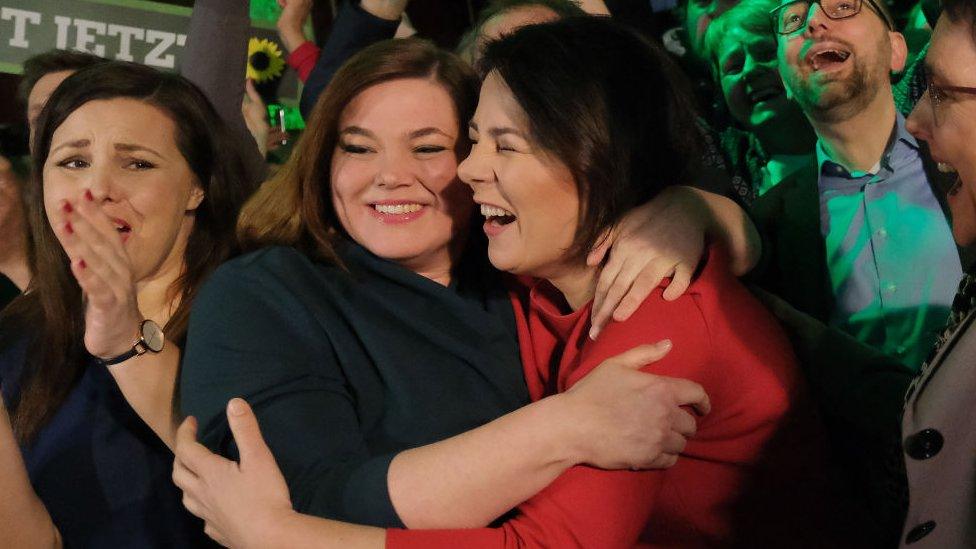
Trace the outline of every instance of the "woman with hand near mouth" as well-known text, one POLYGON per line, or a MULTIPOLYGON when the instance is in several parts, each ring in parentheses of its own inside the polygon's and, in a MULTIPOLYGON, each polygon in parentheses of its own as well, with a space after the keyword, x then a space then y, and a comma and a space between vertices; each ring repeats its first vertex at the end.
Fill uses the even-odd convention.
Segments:
MULTIPOLYGON (((697 136, 693 117, 663 55, 629 32, 600 19, 577 19, 526 28, 487 47, 488 73, 469 131, 474 143, 470 156, 457 168, 486 218, 484 226, 492 265, 523 278, 509 279, 528 395, 536 402, 518 411, 543 410, 567 397, 577 398, 607 381, 604 361, 631 348, 668 337, 675 343, 669 354, 648 367, 648 372, 692 378, 721 397, 723 412, 702 419, 675 466, 663 471, 605 471, 587 457, 572 467, 556 467, 557 476, 498 473, 514 460, 524 460, 538 448, 521 446, 516 430, 505 432, 489 425, 438 444, 464 456, 459 441, 487 440, 477 453, 455 462, 445 455, 421 482, 408 484, 424 509, 401 493, 405 463, 424 448, 397 455, 384 473, 392 505, 410 528, 469 528, 465 530, 383 530, 312 518, 294 513, 288 495, 299 512, 305 512, 307 489, 294 481, 295 455, 281 452, 281 429, 303 433, 305 443, 330 435, 310 433, 266 413, 280 394, 249 393, 271 450, 261 442, 254 417, 242 401, 232 400, 227 416, 240 453, 240 467, 194 443, 194 421, 188 420, 179 433, 174 479, 184 490, 188 508, 208 522, 208 533, 234 548, 256 540, 272 546, 498 547, 537 546, 631 547, 639 543, 684 547, 720 543, 771 546, 768 542, 829 536, 812 528, 817 512, 800 512, 792 498, 802 490, 805 505, 817 509, 820 480, 807 430, 791 416, 802 401, 791 353, 775 322, 726 271, 721 251, 711 251, 690 293, 668 303, 656 289, 629 321, 610 324, 594 342, 587 337, 599 268, 586 265, 585 255, 627 211, 646 201, 682 175, 697 136), (510 494, 520 504, 511 515, 502 500, 510 494), (462 499, 452 501, 450 490, 434 491, 448 482, 462 499), (496 528, 483 528, 503 516, 508 519, 496 528), (278 460, 288 484, 274 465, 278 460)), ((201 422, 204 443, 223 448, 233 445, 228 431, 215 440, 212 434, 217 409, 201 422)), ((565 407, 550 428, 589 421, 565 407)), ((295 368, 293 384, 309 389, 310 378, 295 368)), ((341 485, 329 488, 347 496, 362 493, 341 485)), ((615 434, 605 433, 601 445, 620 443, 615 434)), ((542 430, 535 441, 544 448, 550 439, 542 430)), ((407 374, 418 367, 410 362, 397 365, 407 374)), ((219 301, 224 307, 241 300, 231 295, 219 301)), ((233 349, 233 357, 260 350, 233 349)), ((416 346, 426 343, 413 333, 416 346)))
POLYGON ((6 410, 0 419, 0 458, 4 469, 1 513, 5 541, 17 546, 68 544, 80 546, 193 546, 203 541, 198 525, 181 509, 178 493, 169 481, 169 465, 176 422, 173 401, 180 349, 184 342, 190 303, 203 280, 234 250, 233 223, 243 198, 243 159, 237 155, 232 136, 202 93, 185 79, 136 64, 107 62, 74 73, 52 94, 36 123, 32 154, 34 181, 27 192, 26 203, 32 242, 31 271, 36 274, 27 291, 5 310, 0 322, 0 381, 6 410))
POLYGON ((738 170, 748 177, 755 197, 761 195, 814 158, 816 135, 799 106, 788 97, 777 67, 776 41, 769 18, 769 11, 777 5, 774 0, 745 0, 724 13, 712 22, 705 36, 705 52, 715 80, 720 87, 734 125, 722 133, 722 144, 738 170))

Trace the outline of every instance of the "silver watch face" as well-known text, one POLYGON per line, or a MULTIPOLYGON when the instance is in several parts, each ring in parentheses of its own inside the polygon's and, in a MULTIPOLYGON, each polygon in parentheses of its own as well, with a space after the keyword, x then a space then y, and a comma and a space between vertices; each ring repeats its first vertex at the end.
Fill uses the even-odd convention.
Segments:
POLYGON ((151 320, 145 320, 141 326, 142 338, 144 343, 148 350, 158 353, 162 350, 164 342, 164 334, 161 328, 156 323, 151 320))

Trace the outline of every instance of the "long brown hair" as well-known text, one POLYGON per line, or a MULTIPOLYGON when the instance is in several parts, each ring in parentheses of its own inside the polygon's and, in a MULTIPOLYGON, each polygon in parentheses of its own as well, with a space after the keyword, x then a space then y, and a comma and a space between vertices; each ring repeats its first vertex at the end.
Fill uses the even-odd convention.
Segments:
POLYGON ((165 112, 175 124, 177 146, 206 196, 196 211, 194 225, 186 246, 183 272, 170 290, 172 298, 180 302, 165 328, 168 339, 180 344, 185 336, 192 299, 208 275, 236 250, 233 228, 237 212, 246 197, 243 162, 232 135, 201 91, 186 79, 134 63, 105 62, 80 71, 66 79, 52 95, 38 119, 32 150, 32 180, 24 194, 30 232, 28 258, 33 278, 26 294, 11 303, 0 318, 0 345, 9 346, 19 338, 30 337, 17 400, 12 405, 12 426, 22 442, 29 442, 58 409, 88 364, 83 342, 85 326, 82 292, 69 267, 69 260, 48 222, 43 201, 43 167, 47 159, 53 134, 72 113, 90 101, 123 98, 138 99, 165 112))
POLYGON ((456 152, 460 159, 467 152, 466 127, 477 103, 479 81, 473 70, 456 56, 420 39, 398 39, 380 42, 362 50, 339 69, 313 109, 304 133, 288 161, 272 178, 265 182, 243 208, 237 225, 238 239, 245 250, 271 245, 293 246, 311 255, 338 263, 334 247, 336 236, 344 234, 331 202, 330 181, 331 164, 339 133, 339 119, 344 108, 360 93, 371 86, 392 80, 410 78, 430 78, 443 85, 453 100, 459 123, 459 137, 456 152))

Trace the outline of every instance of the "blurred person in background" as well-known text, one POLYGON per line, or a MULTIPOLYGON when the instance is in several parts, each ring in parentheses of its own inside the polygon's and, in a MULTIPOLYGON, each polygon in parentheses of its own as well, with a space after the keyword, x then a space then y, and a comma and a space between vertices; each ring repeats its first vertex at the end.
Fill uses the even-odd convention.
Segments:
POLYGON ((777 67, 776 38, 769 17, 769 11, 777 6, 776 0, 746 0, 714 19, 706 34, 704 48, 713 76, 720 87, 734 124, 722 132, 722 144, 727 156, 734 162, 733 170, 746 176, 751 190, 750 200, 763 194, 799 169, 813 158, 816 136, 799 106, 788 97, 777 67))

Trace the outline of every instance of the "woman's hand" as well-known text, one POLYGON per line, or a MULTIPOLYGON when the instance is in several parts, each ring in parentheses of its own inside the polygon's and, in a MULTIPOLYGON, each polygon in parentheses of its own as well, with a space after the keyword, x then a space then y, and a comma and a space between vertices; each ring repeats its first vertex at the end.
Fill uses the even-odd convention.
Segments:
POLYGON ((707 209, 692 191, 684 187, 671 187, 661 192, 655 199, 629 212, 622 220, 587 257, 587 265, 599 265, 609 253, 609 257, 600 274, 593 305, 590 337, 594 340, 611 317, 617 321, 626 320, 667 276, 672 278, 664 293, 665 300, 675 300, 686 291, 704 252, 706 232, 710 225, 707 209))
POLYGON ((184 492, 183 503, 190 512, 206 522, 206 534, 223 545, 231 547, 270 547, 275 536, 276 529, 294 515, 286 482, 261 434, 256 417, 250 407, 243 399, 235 398, 228 403, 227 419, 239 451, 240 463, 231 461, 213 453, 196 441, 196 420, 191 417, 186 419, 177 432, 173 476, 174 483, 184 492))
POLYGON ((95 201, 90 190, 85 190, 81 197, 73 202, 65 200, 53 220, 54 228, 70 260, 70 267, 82 290, 85 301, 85 346, 90 354, 107 359, 127 352, 139 338, 138 330, 142 317, 137 304, 137 295, 131 263, 115 223, 95 201))
POLYGON ((667 468, 674 464, 685 446, 687 439, 696 433, 696 419, 680 406, 692 406, 700 416, 710 412, 709 399, 703 388, 695 382, 640 372, 641 368, 664 357, 671 349, 670 341, 665 340, 654 345, 643 345, 606 360, 559 397, 564 398, 569 408, 569 420, 579 426, 580 462, 606 469, 632 469, 667 468))

